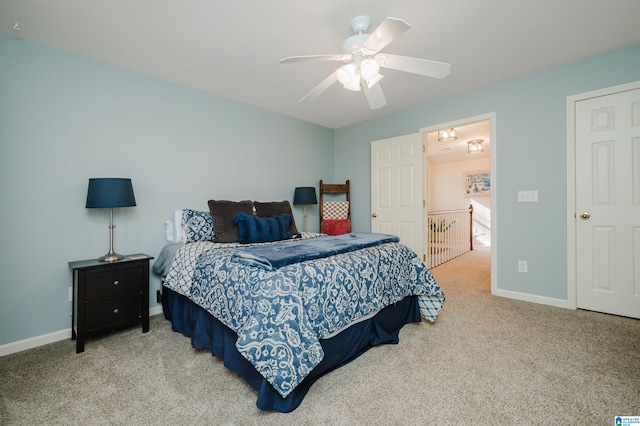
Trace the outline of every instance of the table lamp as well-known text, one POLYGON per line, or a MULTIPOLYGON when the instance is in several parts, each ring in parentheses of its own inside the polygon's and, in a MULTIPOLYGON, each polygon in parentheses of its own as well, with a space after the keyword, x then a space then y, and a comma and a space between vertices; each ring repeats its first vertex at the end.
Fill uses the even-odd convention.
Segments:
POLYGON ((315 187, 299 187, 295 188, 293 204, 296 205, 303 205, 304 211, 304 232, 307 232, 307 216, 306 209, 307 205, 317 204, 317 200, 316 196, 315 187))
POLYGON ((113 248, 113 231, 115 227, 113 223, 113 208, 137 206, 136 205, 131 179, 125 178, 90 178, 89 182, 87 195, 86 208, 109 208, 110 214, 110 245, 109 252, 105 255, 98 258, 99 261, 108 262, 116 261, 122 259, 124 256, 115 252, 113 248))

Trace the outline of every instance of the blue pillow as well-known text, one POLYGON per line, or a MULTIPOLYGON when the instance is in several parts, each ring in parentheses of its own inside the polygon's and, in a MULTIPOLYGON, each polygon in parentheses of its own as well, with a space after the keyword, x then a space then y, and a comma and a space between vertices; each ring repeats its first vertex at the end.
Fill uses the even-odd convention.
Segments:
POLYGON ((291 222, 291 215, 287 214, 282 214, 270 217, 260 217, 241 212, 233 216, 232 223, 238 226, 239 234, 239 242, 244 243, 257 243, 277 241, 285 239, 290 239, 292 236, 288 230, 291 222))

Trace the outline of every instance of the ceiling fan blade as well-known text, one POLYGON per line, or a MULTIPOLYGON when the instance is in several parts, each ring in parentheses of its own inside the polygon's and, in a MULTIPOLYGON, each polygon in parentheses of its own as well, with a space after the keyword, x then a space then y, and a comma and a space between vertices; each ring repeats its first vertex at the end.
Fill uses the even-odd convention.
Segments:
POLYGON ((280 63, 307 62, 324 61, 340 61, 347 60, 351 59, 351 55, 337 54, 329 54, 325 55, 318 55, 296 56, 287 57, 280 60, 280 63))
POLYGON ((301 102, 315 99, 318 96, 326 90, 337 81, 336 73, 332 72, 326 79, 321 82, 301 99, 299 102, 301 102))
POLYGON ((386 105, 386 100, 380 84, 379 82, 368 88, 367 82, 363 82, 362 87, 366 97, 369 105, 371 109, 377 109, 381 108, 386 105))
POLYGON ((398 18, 387 17, 371 34, 360 47, 366 50, 365 54, 375 54, 411 28, 410 24, 403 20, 398 18))
POLYGON ((387 54, 378 54, 375 58, 379 62, 381 67, 398 70, 402 71, 440 79, 444 78, 450 73, 451 65, 447 63, 440 62, 410 57, 387 54))

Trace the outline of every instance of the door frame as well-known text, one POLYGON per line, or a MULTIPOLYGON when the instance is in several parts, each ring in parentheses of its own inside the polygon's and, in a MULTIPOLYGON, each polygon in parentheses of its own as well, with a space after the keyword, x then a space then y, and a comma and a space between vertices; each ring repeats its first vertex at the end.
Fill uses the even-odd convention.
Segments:
POLYGON ((586 100, 632 90, 640 89, 640 81, 629 83, 574 95, 567 97, 566 105, 567 133, 566 141, 567 163, 567 210, 566 214, 567 226, 567 307, 573 309, 577 309, 577 247, 576 243, 577 233, 576 203, 575 152, 576 137, 575 132, 576 119, 575 114, 577 102, 586 100))
MULTIPOLYGON (((444 128, 453 128, 476 122, 485 121, 490 121, 490 138, 491 142, 490 163, 491 199, 490 201, 491 215, 490 223, 491 231, 491 294, 497 295, 501 295, 501 291, 498 286, 498 254, 497 233, 498 229, 497 222, 497 171, 497 151, 498 147, 496 135, 496 112, 488 113, 429 126, 420 129, 423 140, 423 144, 426 150, 426 134, 440 130, 444 128)), ((425 155, 423 179, 426 179, 428 168, 427 164, 428 154, 425 155)), ((428 196, 427 189, 428 185, 424 184, 423 189, 425 204, 428 196)), ((427 217, 423 215, 425 222, 425 229, 427 229, 426 223, 427 217)))

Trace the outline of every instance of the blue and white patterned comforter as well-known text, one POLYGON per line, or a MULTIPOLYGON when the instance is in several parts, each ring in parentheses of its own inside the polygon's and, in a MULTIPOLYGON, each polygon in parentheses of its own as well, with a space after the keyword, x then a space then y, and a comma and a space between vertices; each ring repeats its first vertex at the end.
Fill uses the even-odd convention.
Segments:
POLYGON ((434 322, 440 313, 445 296, 424 264, 415 253, 399 243, 392 242, 332 256, 288 265, 272 271, 253 266, 248 266, 233 260, 233 251, 236 245, 197 242, 186 244, 177 251, 165 280, 165 286, 187 297, 205 309, 238 335, 236 348, 282 396, 286 397, 324 357, 320 339, 331 337, 355 322, 370 318, 385 307, 400 301, 410 295, 420 295, 419 302, 421 314, 427 321, 434 322))

